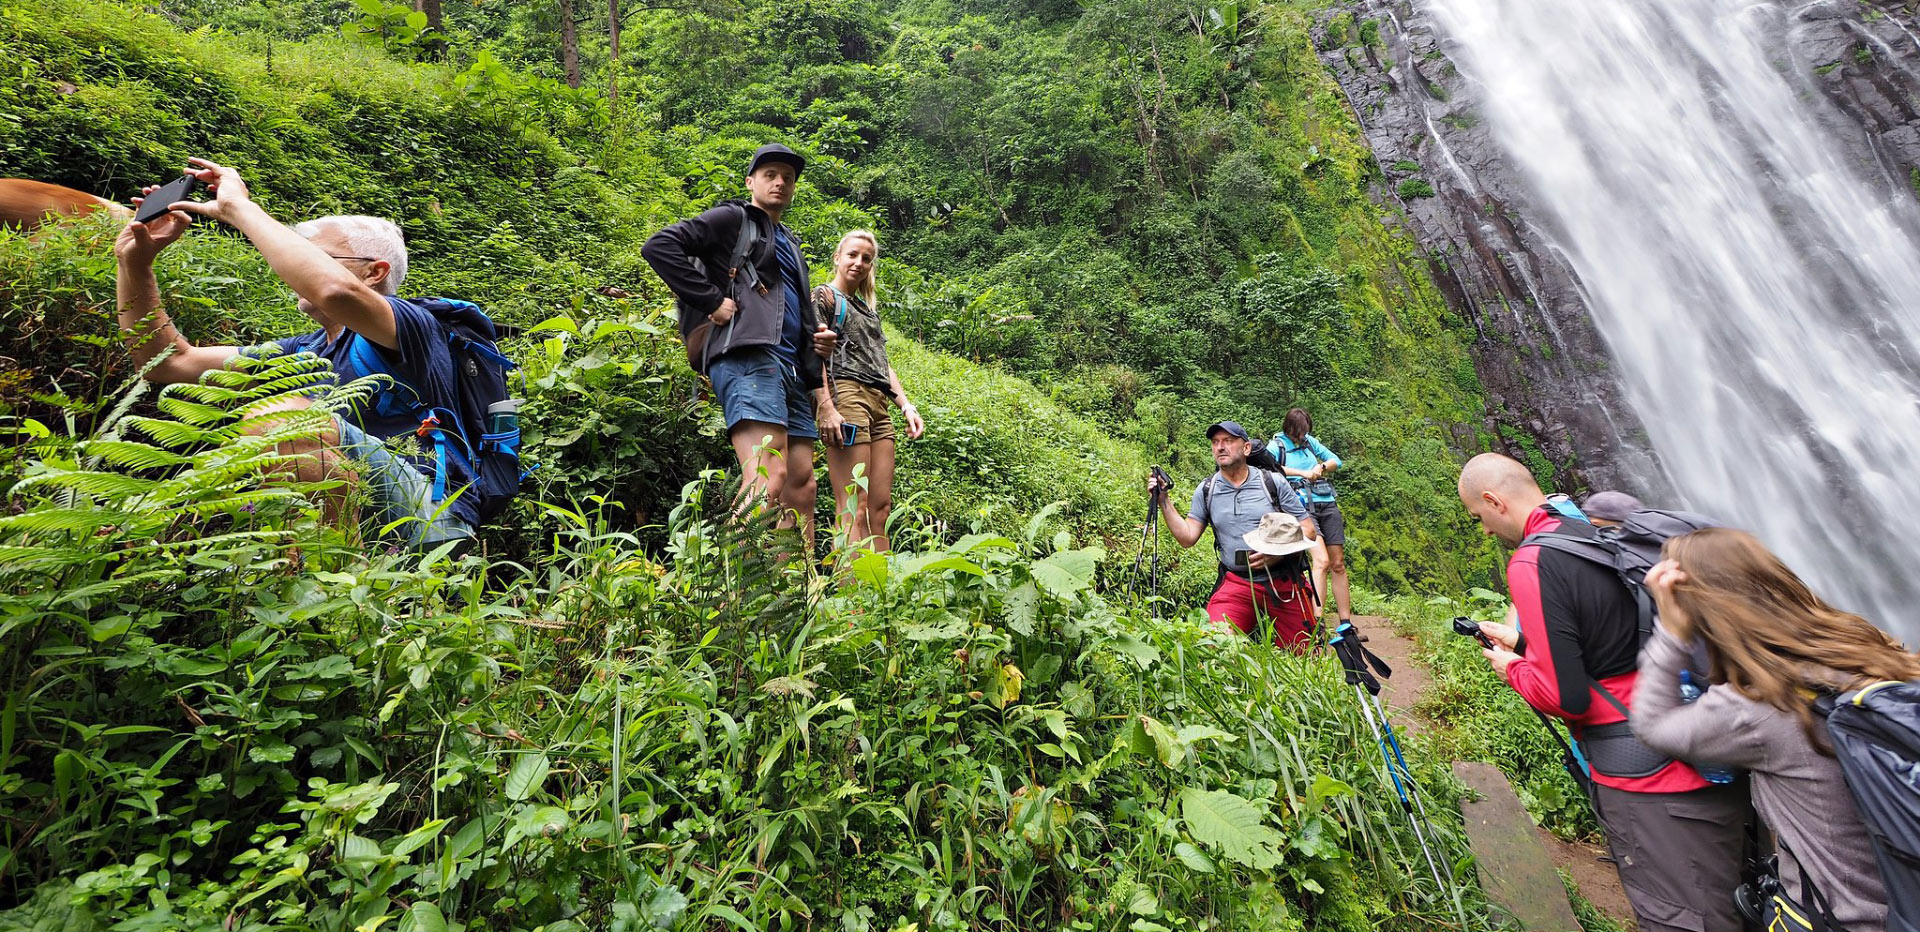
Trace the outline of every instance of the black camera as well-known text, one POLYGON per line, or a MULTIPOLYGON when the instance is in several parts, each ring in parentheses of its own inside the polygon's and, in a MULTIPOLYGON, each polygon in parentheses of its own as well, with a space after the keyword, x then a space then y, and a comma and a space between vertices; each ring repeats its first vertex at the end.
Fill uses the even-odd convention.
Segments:
POLYGON ((1458 616, 1452 619, 1453 631, 1458 635, 1472 637, 1479 641, 1482 646, 1488 649, 1494 649, 1495 645, 1491 640, 1472 619, 1464 616, 1458 616))

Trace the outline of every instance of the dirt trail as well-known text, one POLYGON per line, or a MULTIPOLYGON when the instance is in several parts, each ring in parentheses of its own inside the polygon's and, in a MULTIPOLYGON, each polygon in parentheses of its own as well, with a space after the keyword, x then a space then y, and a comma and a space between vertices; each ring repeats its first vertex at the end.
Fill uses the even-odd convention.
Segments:
MULTIPOLYGON (((1383 682, 1382 697, 1395 712, 1394 721, 1405 731, 1416 734, 1435 725, 1413 710, 1432 685, 1432 678, 1427 669, 1415 660, 1417 645, 1412 639, 1396 634, 1390 620, 1378 617, 1357 617, 1355 623, 1370 639, 1365 646, 1393 668, 1393 676, 1383 682)), ((1607 853, 1598 845, 1563 841, 1536 826, 1535 831, 1559 868, 1565 869, 1574 880, 1581 894, 1596 908, 1629 930, 1638 928, 1613 864, 1598 859, 1607 853)))

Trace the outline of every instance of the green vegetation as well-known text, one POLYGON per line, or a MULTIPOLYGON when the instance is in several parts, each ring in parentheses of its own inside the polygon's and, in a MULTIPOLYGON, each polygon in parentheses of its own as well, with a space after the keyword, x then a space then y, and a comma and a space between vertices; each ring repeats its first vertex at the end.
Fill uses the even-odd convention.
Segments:
MULTIPOLYGON (((1188 482, 1207 470, 1200 427, 1230 416, 1269 432, 1298 403, 1339 453, 1357 572, 1379 588, 1457 587, 1494 566, 1453 500, 1449 428, 1482 415, 1463 325, 1447 311, 1413 246, 1379 222, 1378 171, 1292 7, 968 1, 628 8, 616 58, 604 11, 580 10, 577 83, 561 59, 556 4, 454 4, 437 26, 392 3, 164 1, 160 18, 127 5, 1 0, 0 149, 9 171, 126 198, 196 154, 240 166, 260 202, 288 221, 342 211, 394 217, 414 250, 408 292, 468 297, 524 332, 506 345, 525 367, 532 480, 523 499, 466 559, 392 552, 321 525, 309 489, 279 479, 267 440, 242 436, 245 408, 313 377, 302 359, 157 393, 140 385, 115 335, 108 223, 0 236, 0 357, 20 362, 0 373, 0 616, 8 700, 0 712, 0 884, 25 907, 5 919, 92 928, 507 929, 1418 929, 1449 925, 1457 907, 1424 876, 1347 691, 1326 660, 1273 656, 1181 613, 1162 623, 1111 600, 1131 567, 1146 464, 1167 459, 1188 482), (927 439, 903 445, 896 556, 833 554, 839 575, 819 575, 791 536, 725 519, 727 453, 717 412, 681 359, 664 290, 637 255, 651 230, 736 193, 744 155, 774 138, 810 156, 793 219, 816 262, 847 227, 877 227, 897 367, 931 423, 927 439)), ((242 344, 306 329, 287 294, 244 241, 202 229, 162 257, 167 308, 196 342, 242 344)), ((1189 605, 1213 576, 1205 541, 1162 590, 1189 605)), ((1451 811, 1450 782, 1417 745, 1414 764, 1438 814, 1451 811)), ((1466 873, 1459 836, 1442 823, 1440 856, 1466 873)))
MULTIPOLYGON (((1411 243, 1378 222, 1378 169, 1308 40, 1308 16, 1287 4, 1183 9, 1115 0, 1089 6, 905 3, 892 7, 629 10, 617 64, 590 14, 580 21, 581 89, 570 88, 550 54, 560 44, 551 12, 449 4, 443 29, 449 64, 396 67, 384 42, 288 42, 368 23, 322 0, 286 0, 258 8, 177 0, 166 7, 181 23, 234 31, 234 36, 185 36, 119 9, 15 5, 4 64, 32 76, 1 91, 0 154, 18 172, 121 196, 197 151, 243 166, 268 206, 291 218, 340 209, 396 215, 416 248, 417 287, 474 299, 507 322, 529 326, 556 315, 622 321, 666 307, 666 294, 637 258, 637 241, 660 225, 736 192, 738 165, 756 143, 780 137, 812 158, 794 217, 816 260, 846 227, 877 226, 883 243, 882 300, 903 334, 1048 386, 1057 401, 1194 480, 1205 467, 1202 425, 1229 416, 1269 434, 1296 403, 1315 413, 1317 434, 1350 462, 1341 479, 1359 579, 1386 590, 1484 581, 1493 564, 1452 503, 1449 425, 1479 422, 1483 406, 1466 351, 1473 332, 1446 308, 1411 243), (245 11, 270 8, 270 26, 245 11)), ((45 366, 22 391, 84 397, 121 375, 111 348, 89 347, 87 367, 45 366)), ((632 469, 618 499, 651 514, 688 475, 682 462, 671 471, 632 469)), ((246 331, 254 317, 222 322, 246 331)))
MULTIPOLYGON (((300 487, 254 480, 277 438, 233 439, 242 404, 314 363, 295 360, 160 395, 157 416, 122 416, 104 436, 74 446, 43 439, 38 468, 12 490, 25 512, 1 519, 11 684, 5 757, 6 882, 21 895, 44 883, 27 914, 84 928, 127 919, 174 928, 353 929, 398 919, 400 928, 772 928, 807 922, 846 928, 1105 928, 1126 920, 1177 928, 1419 928, 1448 907, 1406 878, 1404 824, 1369 772, 1372 747, 1336 673, 1326 663, 1272 655, 1193 616, 1147 625, 1115 612, 1090 589, 1100 554, 1033 520, 1017 540, 981 532, 910 555, 858 557, 844 589, 769 555, 794 539, 715 516, 729 496, 719 483, 695 483, 666 525, 671 564, 657 565, 602 513, 565 513, 542 570, 365 551, 315 524, 300 487), (183 454, 195 428, 224 431, 226 442, 183 454)), ((1460 840, 1442 830, 1450 861, 1460 840)))
POLYGON ((1410 199, 1432 197, 1436 194, 1435 189, 1425 179, 1413 178, 1402 180, 1397 188, 1397 193, 1404 199, 1410 199))
POLYGON ((1393 618, 1402 632, 1415 638, 1422 648, 1421 656, 1434 678, 1422 710, 1448 725, 1439 750, 1453 759, 1486 761, 1497 765, 1507 774, 1530 814, 1543 826, 1565 838, 1597 838, 1599 829, 1588 804, 1562 766, 1562 752, 1517 694, 1490 669, 1475 641, 1452 634, 1449 619, 1464 614, 1479 620, 1502 620, 1507 603, 1502 597, 1483 589, 1474 589, 1465 600, 1393 598, 1367 608, 1393 618))
POLYGON ((1393 171, 1401 173, 1416 173, 1421 170, 1421 166, 1418 162, 1410 160, 1399 160, 1392 163, 1391 168, 1393 171))

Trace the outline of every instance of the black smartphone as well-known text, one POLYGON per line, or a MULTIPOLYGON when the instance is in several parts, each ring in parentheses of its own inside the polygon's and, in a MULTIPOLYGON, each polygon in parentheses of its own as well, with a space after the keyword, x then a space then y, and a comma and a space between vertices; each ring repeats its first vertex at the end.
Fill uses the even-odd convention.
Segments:
POLYGON ((159 218, 167 213, 170 205, 179 201, 193 199, 192 196, 205 186, 198 178, 190 174, 185 174, 178 178, 165 184, 145 197, 134 218, 136 222, 146 223, 159 218))
POLYGON ((841 429, 842 447, 851 446, 854 444, 858 429, 858 425, 842 423, 841 429))

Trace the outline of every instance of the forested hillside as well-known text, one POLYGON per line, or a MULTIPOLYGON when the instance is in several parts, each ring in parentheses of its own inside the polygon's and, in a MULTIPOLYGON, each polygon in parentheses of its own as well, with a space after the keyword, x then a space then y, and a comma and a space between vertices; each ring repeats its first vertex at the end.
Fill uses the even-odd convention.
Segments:
MULTIPOLYGON (((1381 176, 1312 50, 1306 14, 1288 4, 724 4, 620 9, 620 61, 611 61, 606 7, 574 9, 581 90, 568 86, 558 4, 448 4, 442 31, 410 37, 405 9, 328 2, 159 4, 164 18, 232 36, 181 46, 147 28, 44 18, 8 51, 31 78, 0 99, 19 117, 0 125, 0 152, 15 172, 121 197, 197 150, 246 166, 271 207, 295 214, 342 210, 398 215, 419 254, 417 286, 482 302, 506 321, 531 325, 552 315, 619 316, 665 307, 664 287, 638 262, 637 244, 651 229, 738 191, 744 155, 769 138, 790 142, 812 159, 793 218, 817 264, 845 228, 873 224, 883 235, 882 299, 896 327, 932 347, 1030 378, 1056 401, 1192 476, 1205 468, 1203 425, 1234 416, 1266 435, 1296 403, 1315 413, 1318 434, 1350 462, 1342 477, 1361 578, 1379 587, 1457 586, 1473 558, 1471 529, 1451 501, 1452 447, 1475 445, 1482 402, 1459 327, 1370 193, 1381 176), (352 50, 287 42, 341 31, 374 33, 352 50), (449 65, 415 70, 374 67, 373 59, 442 58, 449 65)), ((905 450, 904 488, 954 498, 932 476, 999 472, 944 430, 905 450)), ((619 497, 642 508, 660 502, 704 457, 681 444, 650 443, 619 497)), ((673 424, 620 424, 620 434, 664 440, 673 424)), ((1066 443, 1039 417, 1024 448, 1066 443)), ((936 415, 970 419, 942 393, 936 415)), ((604 454, 595 422, 585 436, 595 462, 604 454)), ((1101 477, 1131 493, 1132 476, 1101 477)))
MULTIPOLYGON (((1453 828, 1433 837, 1446 882, 1430 880, 1347 687, 1325 659, 1279 655, 1208 627, 1189 605, 1213 570, 1209 552, 1184 562, 1158 611, 1125 597, 1149 463, 1170 460, 1184 482, 1206 471, 1201 428, 1228 415, 1268 432, 1298 403, 1342 456, 1356 571, 1379 589, 1450 590, 1490 558, 1451 496, 1458 446, 1474 444, 1479 392, 1454 323, 1371 194, 1380 180, 1291 5, 702 3, 666 8, 571 4, 429 3, 436 11, 301 0, 129 3, 0 2, 1 133, 4 170, 124 199, 199 154, 240 167, 261 203, 284 220, 348 211, 394 217, 414 252, 408 292, 468 297, 523 332, 505 343, 525 368, 531 477, 519 504, 463 559, 367 546, 320 521, 316 492, 271 469, 274 452, 234 426, 242 409, 303 379, 297 366, 157 392, 141 386, 115 333, 109 222, 0 234, 0 489, 0 670, 0 907, 0 927, 402 929, 1416 929, 1454 926, 1481 903, 1453 828), (739 191, 745 156, 768 139, 788 142, 810 159, 792 215, 816 267, 845 228, 876 227, 896 364, 930 424, 926 439, 903 445, 897 552, 796 560, 793 535, 731 518, 722 423, 674 340, 669 297, 637 252, 652 230, 739 191)), ((304 328, 289 296, 244 239, 203 228, 164 255, 158 271, 168 309, 196 341, 246 343, 304 328)), ((1451 784, 1415 749, 1415 770, 1438 812, 1450 809, 1451 784)))

